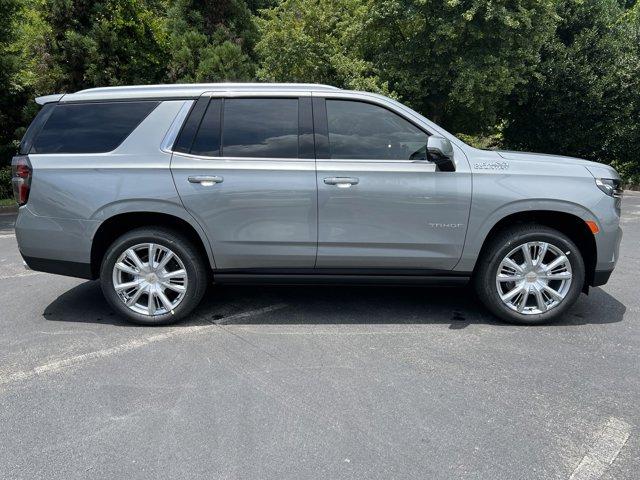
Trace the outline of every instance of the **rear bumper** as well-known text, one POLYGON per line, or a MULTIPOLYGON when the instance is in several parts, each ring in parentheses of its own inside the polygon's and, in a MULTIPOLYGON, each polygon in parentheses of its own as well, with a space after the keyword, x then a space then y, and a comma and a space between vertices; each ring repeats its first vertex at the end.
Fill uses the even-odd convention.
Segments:
POLYGON ((39 271, 86 278, 86 266, 90 264, 91 258, 91 243, 93 234, 98 224, 96 221, 43 217, 34 214, 27 206, 22 206, 19 211, 15 226, 16 238, 20 252, 30 269, 39 271))
POLYGON ((42 258, 23 256, 24 264, 27 269, 36 271, 86 279, 93 279, 91 265, 87 263, 72 262, 68 261, 46 259, 42 258))

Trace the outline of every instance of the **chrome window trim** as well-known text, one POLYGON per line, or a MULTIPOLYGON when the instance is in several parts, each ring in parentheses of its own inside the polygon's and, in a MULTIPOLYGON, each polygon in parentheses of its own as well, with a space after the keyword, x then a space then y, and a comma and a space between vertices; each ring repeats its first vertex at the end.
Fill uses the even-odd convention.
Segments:
POLYGON ((340 90, 336 91, 312 91, 312 98, 339 99, 361 101, 367 102, 387 109, 393 112, 422 129, 429 135, 439 135, 449 139, 454 147, 454 162, 456 166, 456 172, 463 171, 468 171, 469 167, 465 151, 472 147, 467 145, 455 136, 438 125, 406 106, 390 98, 374 93, 359 91, 351 91, 340 90), (461 171, 459 167, 464 167, 461 171))
POLYGON ((338 91, 336 92, 313 92, 313 97, 316 98, 357 101, 375 105, 390 111, 421 130, 427 135, 430 136, 434 134, 432 128, 420 119, 415 117, 405 110, 398 107, 393 103, 381 97, 370 95, 364 92, 350 92, 338 91))
POLYGON ((337 160, 318 159, 316 166, 318 172, 344 171, 359 172, 396 172, 400 173, 404 172, 415 173, 434 173, 437 171, 434 163, 424 160, 420 161, 404 160, 345 160, 335 159, 337 160))
MULTIPOLYGON (((228 157, 196 155, 190 153, 176 152, 170 149, 173 145, 186 118, 195 100, 187 100, 175 118, 162 143, 161 151, 200 161, 211 161, 221 163, 215 168, 268 169, 274 169, 264 165, 270 162, 290 162, 278 170, 300 170, 292 166, 294 162, 305 164, 314 164, 314 170, 317 162, 317 171, 341 170, 362 171, 379 171, 400 172, 405 171, 436 172, 436 165, 425 160, 421 161, 406 160, 354 159, 347 160, 333 159, 303 159, 296 157, 228 157)), ((409 122, 415 125, 417 119, 412 116, 408 118, 405 112, 399 109, 393 104, 382 99, 364 94, 338 91, 334 92, 323 91, 319 92, 287 90, 280 91, 266 90, 250 91, 210 91, 202 94, 211 98, 256 98, 319 97, 361 101, 379 106, 387 109, 409 122)), ((418 128, 425 129, 423 122, 419 122, 418 128)), ((424 131, 428 135, 432 135, 428 131, 424 131)))
MULTIPOLYGON (((196 155, 173 151, 171 149, 188 114, 193 104, 197 100, 188 100, 177 115, 162 143, 161 150, 166 153, 178 154, 183 156, 200 159, 228 159, 236 161, 244 159, 249 160, 260 160, 264 161, 283 160, 289 160, 298 161, 299 157, 215 157, 196 155), (186 106, 186 112, 184 111, 186 106)), ((213 91, 205 92, 202 96, 213 98, 288 98, 311 97, 311 91, 295 91, 287 90, 283 91, 263 90, 261 91, 213 91)))
POLYGON ((304 170, 315 171, 316 159, 291 158, 249 157, 215 157, 196 155, 179 152, 174 152, 173 155, 183 158, 183 161, 179 168, 199 168, 198 162, 207 162, 206 168, 221 169, 262 170, 304 170), (185 163, 184 160, 191 160, 191 163, 185 163))
POLYGON ((397 101, 379 94, 361 91, 351 91, 339 90, 337 91, 313 91, 311 95, 315 98, 333 98, 359 100, 379 105, 388 109, 426 130, 429 135, 438 134, 448 139, 463 152, 465 148, 471 148, 455 136, 427 118, 403 104, 397 101))
POLYGON ((329 171, 365 171, 389 172, 436 173, 436 164, 426 161, 396 160, 352 160, 348 161, 340 160, 325 160, 290 158, 242 157, 216 157, 196 155, 179 152, 174 152, 175 155, 187 160, 192 160, 193 164, 182 164, 180 168, 198 168, 198 162, 207 162, 207 168, 220 169, 263 170, 305 170, 322 172, 329 171))
MULTIPOLYGON (((432 172, 436 172, 436 165, 428 160, 405 160, 383 159, 369 160, 371 159, 353 159, 333 158, 331 159, 317 159, 318 163, 318 171, 331 170, 374 171, 400 172, 405 171, 432 172), (383 164, 380 168, 368 169, 362 168, 361 163, 374 164, 378 163, 383 164), (326 169, 320 165, 321 161, 324 165, 327 165, 326 169), (400 167, 403 163, 405 167, 400 167), (331 167, 327 166, 332 163, 331 167)), ((340 91, 336 92, 314 92, 313 97, 328 99, 362 102, 383 108, 398 116, 428 136, 434 135, 431 131, 427 129, 427 125, 412 116, 410 118, 406 112, 397 108, 394 104, 377 97, 372 97, 368 95, 357 92, 347 92, 340 91)))

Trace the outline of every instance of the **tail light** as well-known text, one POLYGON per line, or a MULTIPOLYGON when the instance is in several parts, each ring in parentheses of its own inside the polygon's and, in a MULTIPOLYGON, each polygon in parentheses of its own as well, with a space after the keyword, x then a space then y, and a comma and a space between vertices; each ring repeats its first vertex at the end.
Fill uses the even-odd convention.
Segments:
POLYGON ((12 158, 12 182, 15 201, 20 205, 26 205, 29 195, 32 177, 32 167, 28 155, 17 156, 12 158))

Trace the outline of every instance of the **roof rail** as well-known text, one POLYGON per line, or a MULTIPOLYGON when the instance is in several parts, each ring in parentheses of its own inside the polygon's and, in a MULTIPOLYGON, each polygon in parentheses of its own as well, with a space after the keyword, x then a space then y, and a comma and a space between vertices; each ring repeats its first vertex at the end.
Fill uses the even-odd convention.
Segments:
POLYGON ((273 89, 278 90, 283 89, 294 90, 339 90, 339 88, 332 86, 323 84, 301 83, 262 83, 258 82, 248 83, 234 83, 221 82, 217 83, 168 84, 141 85, 121 86, 95 87, 78 91, 75 94, 116 92, 151 91, 157 92, 175 90, 198 90, 198 91, 243 89, 269 90, 273 89))
POLYGON ((216 91, 220 92, 229 91, 281 91, 285 90, 306 92, 311 91, 335 91, 340 89, 332 86, 320 84, 290 83, 204 83, 200 84, 177 84, 143 85, 99 87, 82 90, 75 93, 53 96, 42 97, 40 101, 84 102, 89 101, 118 100, 147 100, 192 99, 198 97, 206 92, 216 91))

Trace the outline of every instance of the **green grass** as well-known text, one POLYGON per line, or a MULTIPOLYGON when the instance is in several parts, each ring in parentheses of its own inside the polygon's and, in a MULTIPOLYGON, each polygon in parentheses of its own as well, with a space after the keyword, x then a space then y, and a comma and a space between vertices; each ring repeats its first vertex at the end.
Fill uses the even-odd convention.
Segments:
POLYGON ((8 198, 6 199, 0 199, 0 207, 11 206, 17 205, 14 199, 12 198, 8 198))

